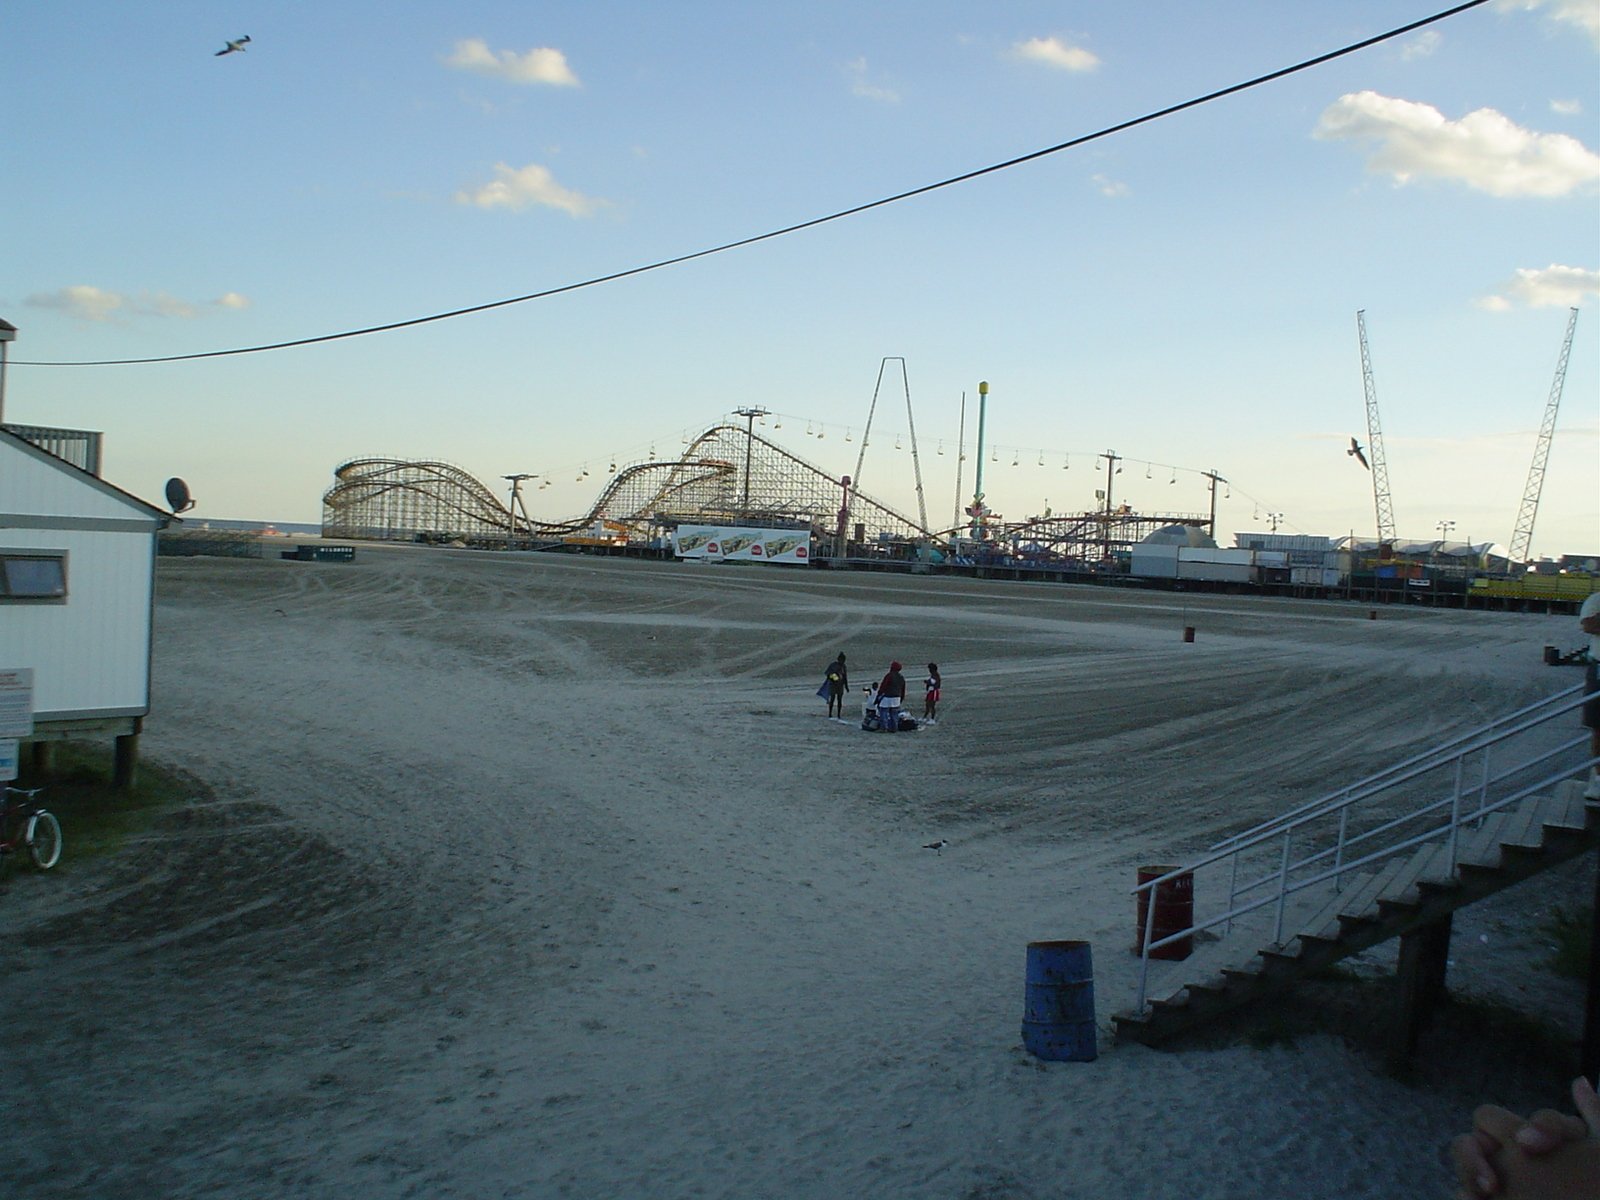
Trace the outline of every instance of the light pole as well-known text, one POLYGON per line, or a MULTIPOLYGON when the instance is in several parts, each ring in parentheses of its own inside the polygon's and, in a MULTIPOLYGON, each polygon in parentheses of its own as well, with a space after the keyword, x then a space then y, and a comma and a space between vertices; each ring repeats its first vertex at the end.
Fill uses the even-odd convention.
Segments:
POLYGON ((1268 512, 1265 516, 1270 526, 1270 531, 1275 534, 1284 515, 1282 512, 1268 512))
POLYGON ((972 512, 973 519, 972 534, 975 540, 981 539, 985 532, 985 523, 983 517, 983 473, 984 459, 983 455, 987 396, 989 391, 988 381, 981 381, 978 385, 979 399, 979 408, 977 442, 977 460, 975 482, 975 490, 972 512))
MULTIPOLYGON (((508 525, 507 546, 508 550, 514 549, 514 539, 516 512, 521 505, 520 496, 520 486, 523 481, 539 477, 535 474, 523 473, 502 476, 511 483, 511 489, 508 510, 508 525)), ((524 519, 526 514, 524 507, 524 519)))
POLYGON ((1450 530, 1454 528, 1456 522, 1452 520, 1441 520, 1436 524, 1440 534, 1440 539, 1439 543, 1435 548, 1434 557, 1435 563, 1437 560, 1437 552, 1441 548, 1450 530))
POLYGON ((761 407, 749 407, 736 410, 735 415, 746 418, 747 424, 747 433, 742 510, 742 519, 748 521, 750 492, 750 475, 753 434, 753 423, 756 418, 767 414, 769 410, 761 407))

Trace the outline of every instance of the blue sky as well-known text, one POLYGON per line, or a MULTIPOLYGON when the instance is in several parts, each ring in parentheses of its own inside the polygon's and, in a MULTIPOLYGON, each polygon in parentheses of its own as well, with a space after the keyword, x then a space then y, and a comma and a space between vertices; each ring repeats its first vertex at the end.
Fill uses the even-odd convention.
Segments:
MULTIPOLYGON (((547 477, 527 498, 537 518, 583 512, 608 466, 676 452, 685 437, 745 404, 771 408, 766 433, 831 473, 851 472, 882 359, 905 358, 932 520, 955 512, 955 445, 963 391, 972 442, 978 380, 990 381, 985 492, 1006 518, 1095 506, 1097 452, 1123 455, 1116 497, 1148 511, 1204 512, 1206 469, 1231 481, 1219 507, 1219 541, 1251 528, 1337 535, 1374 529, 1371 478, 1343 451, 1351 434, 1367 442, 1355 312, 1365 310, 1399 535, 1510 541, 1571 307, 1581 308, 1532 548, 1541 555, 1600 550, 1600 0, 1496 0, 1401 39, 1091 144, 786 237, 604 285, 416 328, 277 352, 155 365, 76 367, 24 364, 179 355, 312 337, 555 288, 773 230, 1038 150, 1340 47, 1447 7, 1416 0, 831 3, 63 4, 16 0, 0 30, 0 86, 5 98, 0 314, 16 325, 5 419, 105 430, 109 479, 154 501, 171 474, 187 478, 203 517, 316 521, 336 464, 365 454, 444 459, 491 483, 522 470, 547 477), (216 57, 226 40, 247 34, 246 52, 216 57)), ((899 373, 887 380, 862 474, 865 490, 916 511, 899 373)))

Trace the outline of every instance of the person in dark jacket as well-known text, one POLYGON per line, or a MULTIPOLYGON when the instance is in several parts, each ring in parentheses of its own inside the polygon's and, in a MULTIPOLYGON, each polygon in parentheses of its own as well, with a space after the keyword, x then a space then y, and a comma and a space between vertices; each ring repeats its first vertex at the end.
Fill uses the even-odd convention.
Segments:
POLYGON ((899 717, 906 691, 906 683, 900 662, 896 661, 891 663, 889 670, 878 686, 878 707, 881 729, 888 731, 898 731, 899 717))
POLYGON ((843 719, 843 698, 849 688, 845 654, 841 652, 834 661, 829 664, 825 672, 825 684, 828 709, 827 716, 843 719))

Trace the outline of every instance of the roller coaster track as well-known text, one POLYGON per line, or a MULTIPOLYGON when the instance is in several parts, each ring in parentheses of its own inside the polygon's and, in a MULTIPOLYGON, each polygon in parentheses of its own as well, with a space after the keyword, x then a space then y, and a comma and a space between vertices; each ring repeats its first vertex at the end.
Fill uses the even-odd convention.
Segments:
MULTIPOLYGON (((843 491, 835 477, 750 429, 718 423, 696 437, 677 459, 630 464, 612 476, 583 517, 559 521, 527 520, 516 515, 481 482, 462 469, 443 462, 368 458, 353 459, 336 468, 334 485, 324 494, 324 532, 329 536, 412 540, 416 538, 478 540, 517 537, 558 540, 592 531, 602 520, 634 541, 648 537, 648 528, 690 523, 808 526, 815 531, 832 531, 843 491)), ((882 535, 900 538, 931 537, 924 526, 871 496, 855 493, 851 509, 867 540, 882 535)))

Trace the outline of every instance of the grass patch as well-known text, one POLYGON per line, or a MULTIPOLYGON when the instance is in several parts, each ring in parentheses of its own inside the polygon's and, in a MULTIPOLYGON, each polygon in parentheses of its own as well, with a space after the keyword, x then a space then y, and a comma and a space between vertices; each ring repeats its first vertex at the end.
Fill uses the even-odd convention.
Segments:
POLYGON ((1444 1036, 1453 1045, 1495 1046, 1506 1056, 1536 1063, 1563 1063, 1573 1058, 1575 1051, 1573 1031, 1562 1029, 1548 1021, 1528 1014, 1512 1004, 1474 994, 1452 994, 1441 1012, 1447 1025, 1444 1036))
POLYGON ((74 861, 114 854, 149 827, 160 810, 185 802, 205 790, 196 780, 148 763, 139 764, 134 787, 124 791, 112 787, 113 762, 111 748, 89 743, 59 742, 50 745, 50 763, 44 771, 34 769, 26 753, 14 787, 44 787, 40 799, 62 825, 63 852, 58 871, 74 861))
POLYGON ((1572 979, 1586 979, 1588 974, 1593 922, 1593 908, 1589 907, 1571 911, 1558 906, 1552 919, 1541 927, 1541 931, 1550 936, 1554 942, 1556 949, 1550 960, 1550 965, 1557 974, 1572 979))

